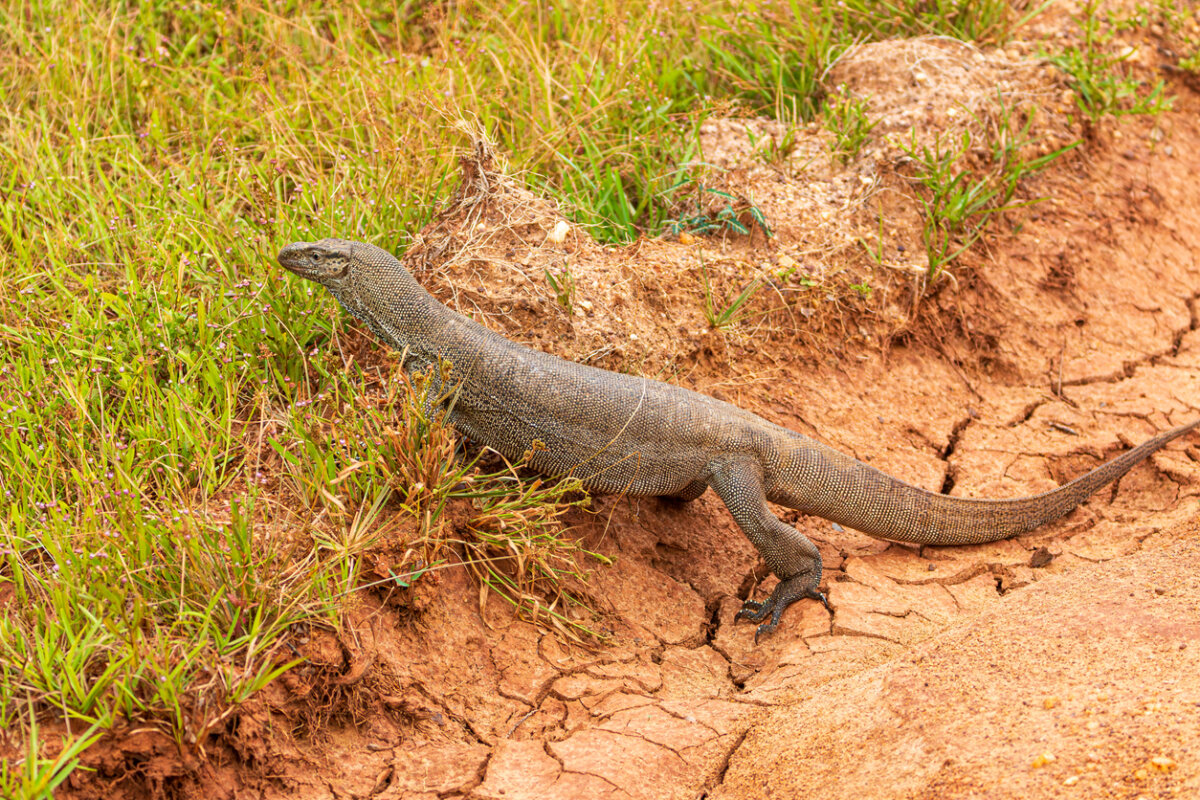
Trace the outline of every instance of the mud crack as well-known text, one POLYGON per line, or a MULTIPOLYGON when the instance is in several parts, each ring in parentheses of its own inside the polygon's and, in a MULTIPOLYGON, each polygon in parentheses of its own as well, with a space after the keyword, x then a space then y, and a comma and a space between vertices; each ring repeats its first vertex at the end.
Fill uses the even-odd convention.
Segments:
MULTIPOLYGON (((1182 300, 1189 312, 1189 320, 1187 325, 1174 331, 1171 335, 1169 345, 1160 351, 1146 354, 1124 361, 1121 368, 1105 374, 1086 376, 1065 380, 1059 380, 1059 388, 1066 387, 1084 386, 1102 383, 1115 383, 1135 377, 1139 367, 1157 365, 1166 359, 1175 358, 1181 353, 1184 340, 1188 333, 1200 329, 1200 310, 1197 305, 1200 300, 1200 293, 1196 293, 1182 300)), ((1110 344, 1120 344, 1111 341, 1110 344)))
POLYGON ((625 789, 604 776, 586 770, 570 769, 566 766, 563 758, 553 752, 550 741, 543 741, 543 752, 559 766, 559 775, 566 775, 570 774, 583 775, 598 780, 607 785, 617 792, 626 793, 625 789))
POLYGON ((969 413, 953 425, 945 446, 941 451, 938 458, 945 463, 945 472, 942 485, 940 490, 942 494, 948 494, 953 490, 956 480, 954 465, 950 460, 956 449, 963 433, 976 418, 973 413, 969 413))
POLYGON ((1186 304, 1188 308, 1190 316, 1190 322, 1188 327, 1179 331, 1175 334, 1170 354, 1173 358, 1179 356, 1182 350, 1183 342, 1187 334, 1200 329, 1200 291, 1187 299, 1186 304))
POLYGON ((747 726, 738 736, 725 753, 711 784, 699 795, 699 800, 708 800, 712 791, 720 787, 724 782, 733 756, 742 746, 750 733, 751 727, 747 726))

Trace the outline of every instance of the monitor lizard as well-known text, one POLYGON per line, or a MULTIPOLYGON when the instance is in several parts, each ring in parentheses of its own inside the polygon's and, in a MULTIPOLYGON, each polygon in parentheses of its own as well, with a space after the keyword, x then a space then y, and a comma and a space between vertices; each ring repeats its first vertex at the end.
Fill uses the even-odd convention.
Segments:
POLYGON ((282 248, 277 260, 287 270, 325 286, 348 312, 366 324, 387 345, 405 353, 404 368, 412 373, 439 362, 449 363, 451 372, 430 371, 445 402, 449 421, 464 434, 514 460, 529 452, 532 469, 551 476, 574 475, 592 492, 694 499, 711 487, 780 581, 765 602, 746 601, 735 618, 761 622, 754 637, 774 631, 786 606, 802 598, 827 599, 819 590, 823 562, 815 544, 773 514, 767 502, 815 515, 879 538, 934 545, 957 545, 989 542, 1029 531, 1066 514, 1101 487, 1117 479, 1158 449, 1200 426, 1200 420, 1166 431, 1057 489, 1029 497, 998 500, 948 496, 912 486, 825 445, 725 402, 667 383, 578 364, 514 342, 449 309, 427 292, 392 254, 371 244, 328 238, 315 243, 297 242, 282 248))

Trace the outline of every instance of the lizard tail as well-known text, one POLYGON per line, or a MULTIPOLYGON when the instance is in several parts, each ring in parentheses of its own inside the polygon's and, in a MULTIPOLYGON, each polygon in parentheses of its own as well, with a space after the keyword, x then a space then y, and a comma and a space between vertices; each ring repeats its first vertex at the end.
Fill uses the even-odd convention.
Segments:
POLYGON ((1049 492, 1023 498, 996 500, 953 497, 925 490, 906 483, 825 446, 806 440, 783 453, 777 480, 767 490, 771 501, 812 514, 880 538, 934 545, 973 544, 998 540, 1031 530, 1064 516, 1097 490, 1123 476, 1136 465, 1168 443, 1200 427, 1200 419, 1150 439, 1084 475, 1049 492))

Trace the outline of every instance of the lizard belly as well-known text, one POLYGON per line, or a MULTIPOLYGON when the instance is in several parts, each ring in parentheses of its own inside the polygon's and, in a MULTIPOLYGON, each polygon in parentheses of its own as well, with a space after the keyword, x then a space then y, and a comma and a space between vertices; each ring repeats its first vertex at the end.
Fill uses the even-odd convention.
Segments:
POLYGON ((699 449, 669 444, 640 430, 633 431, 613 426, 609 420, 565 425, 558 419, 530 414, 515 406, 491 397, 492 402, 459 402, 452 411, 451 422, 465 435, 494 449, 511 461, 517 461, 532 450, 530 468, 547 475, 579 477, 588 490, 603 494, 674 495, 706 476, 708 457, 699 449))
POLYGON ((530 465, 544 474, 576 476, 592 491, 641 495, 681 495, 708 480, 710 464, 732 452, 756 447, 757 431, 748 431, 747 414, 705 396, 647 378, 609 372, 563 360, 507 342, 488 348, 484 360, 478 350, 450 354, 459 378, 451 420, 470 436, 490 446, 511 460, 520 459, 526 451, 534 450, 530 465))

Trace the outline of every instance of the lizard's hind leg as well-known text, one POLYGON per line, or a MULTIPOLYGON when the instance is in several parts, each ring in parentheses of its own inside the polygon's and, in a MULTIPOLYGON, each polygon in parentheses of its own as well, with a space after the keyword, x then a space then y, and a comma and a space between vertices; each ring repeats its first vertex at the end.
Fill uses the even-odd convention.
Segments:
POLYGON ((758 627, 755 637, 774 632, 786 607, 797 600, 807 598, 819 599, 828 606, 825 596, 818 589, 822 573, 821 557, 815 545, 798 531, 775 517, 768 507, 764 491, 762 469, 756 461, 738 460, 713 464, 709 483, 729 509, 734 519, 764 558, 768 566, 780 581, 768 599, 762 603, 747 600, 734 619, 746 618, 757 623, 770 616, 770 620, 758 627))
POLYGON ((697 499, 704 494, 708 487, 708 481, 702 479, 694 481, 678 492, 674 494, 665 496, 671 499, 683 503, 687 503, 697 499))

